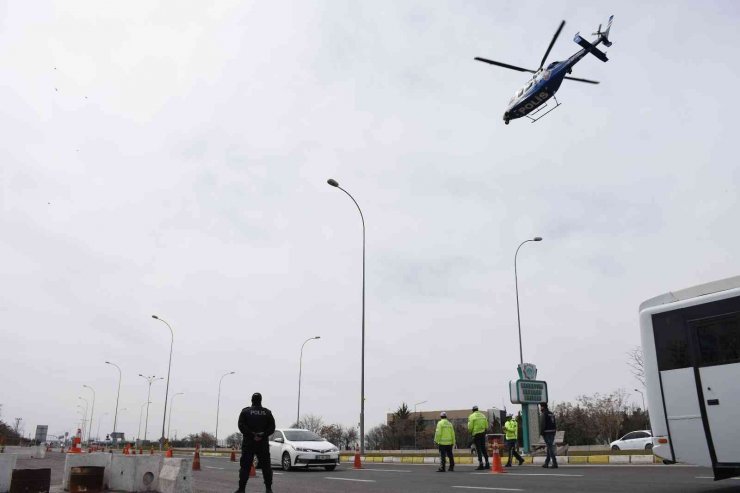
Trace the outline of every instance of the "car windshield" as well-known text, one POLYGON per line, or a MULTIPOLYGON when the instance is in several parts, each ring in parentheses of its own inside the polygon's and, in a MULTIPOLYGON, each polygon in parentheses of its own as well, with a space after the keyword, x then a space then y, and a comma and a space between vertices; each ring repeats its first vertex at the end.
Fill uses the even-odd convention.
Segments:
POLYGON ((313 432, 308 430, 285 430, 284 433, 287 440, 294 441, 322 441, 323 439, 313 432))

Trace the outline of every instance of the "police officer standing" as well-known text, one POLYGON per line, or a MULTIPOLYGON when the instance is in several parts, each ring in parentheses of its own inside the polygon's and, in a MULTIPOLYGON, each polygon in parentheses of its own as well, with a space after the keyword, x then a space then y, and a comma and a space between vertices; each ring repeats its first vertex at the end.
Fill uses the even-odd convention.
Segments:
POLYGON ((556 447, 554 442, 557 429, 556 419, 554 414, 548 407, 547 403, 541 403, 540 406, 541 413, 540 418, 540 433, 546 444, 546 458, 542 467, 548 468, 551 460, 552 460, 552 468, 558 468, 556 456, 556 447))
POLYGON ((239 479, 239 489, 234 493, 244 493, 255 454, 262 469, 266 493, 272 493, 271 485, 273 476, 271 467, 269 449, 269 438, 275 431, 275 423, 273 415, 269 409, 262 407, 262 397, 260 393, 254 393, 251 398, 252 406, 244 408, 239 415, 238 427, 243 436, 242 453, 240 460, 239 479))
POLYGON ((478 410, 478 406, 474 405, 472 408, 472 413, 468 418, 468 430, 472 437, 476 448, 479 465, 476 469, 481 470, 490 468, 485 439, 486 432, 489 426, 488 420, 484 414, 478 410), (485 468, 483 464, 483 457, 485 457, 485 468))
POLYGON ((453 447, 456 442, 454 428, 452 424, 447 418, 446 412, 440 412, 440 419, 436 427, 434 439, 434 443, 439 446, 440 458, 440 467, 437 472, 445 472, 446 461, 446 457, 448 457, 450 462, 449 471, 454 471, 454 465, 453 447))
POLYGON ((506 467, 511 467, 512 463, 512 454, 518 461, 520 466, 523 464, 524 460, 517 451, 518 445, 518 422, 513 418, 512 414, 508 414, 506 423, 504 425, 505 435, 505 439, 508 450, 508 459, 506 467))

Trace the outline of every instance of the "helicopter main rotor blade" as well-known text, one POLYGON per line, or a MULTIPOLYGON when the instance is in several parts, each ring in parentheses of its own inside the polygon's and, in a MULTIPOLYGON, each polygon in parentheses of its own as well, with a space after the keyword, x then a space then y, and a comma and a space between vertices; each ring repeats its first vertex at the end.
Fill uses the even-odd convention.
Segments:
POLYGON ((566 75, 565 79, 577 81, 586 83, 595 84, 599 84, 600 82, 592 80, 586 79, 578 78, 567 76, 566 75))
POLYGON ((512 65, 483 58, 477 57, 476 56, 475 60, 510 69, 522 72, 536 73, 535 71, 512 65))
POLYGON ((559 26, 552 39, 542 59, 539 69, 543 67, 548 56, 553 46, 560 34, 565 24, 565 20, 563 20, 559 26))

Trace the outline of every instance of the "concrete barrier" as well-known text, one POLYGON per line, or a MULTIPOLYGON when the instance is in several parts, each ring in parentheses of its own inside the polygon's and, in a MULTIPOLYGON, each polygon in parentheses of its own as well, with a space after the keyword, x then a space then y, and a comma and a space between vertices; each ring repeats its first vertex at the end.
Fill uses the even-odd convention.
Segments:
POLYGON ((422 458, 424 459, 423 463, 428 464, 433 464, 437 463, 438 459, 437 457, 426 457, 422 458))
POLYGON ((12 472, 15 467, 17 459, 17 456, 13 454, 4 454, 0 454, 0 493, 9 493, 12 476, 12 472))
POLYGON ((160 473, 158 491, 161 493, 192 493, 192 459, 186 458, 185 459, 165 458, 160 473))
POLYGON ((105 467, 104 482, 105 487, 107 487, 109 480, 109 474, 111 459, 111 453, 99 453, 67 454, 66 457, 63 476, 63 488, 66 492, 69 488, 69 482, 71 470, 72 467, 82 467, 86 466, 105 467))
POLYGON ((20 447, 22 446, 7 446, 5 450, 5 454, 13 454, 20 458, 45 458, 46 452, 46 447, 42 446, 20 447))
POLYGON ((630 456, 628 455, 610 455, 609 458, 609 464, 629 464, 630 462, 630 456))
POLYGON ((118 491, 131 492, 149 492, 158 491, 158 481, 163 462, 163 458, 158 455, 128 456, 116 455, 111 458, 108 485, 109 489, 118 491))
POLYGON ((533 459, 533 464, 537 465, 541 465, 544 464, 545 458, 546 457, 540 456, 535 456, 531 459, 533 459))
POLYGON ((652 464, 653 462, 653 455, 631 455, 631 463, 636 464, 652 464))
POLYGON ((609 455, 592 455, 588 457, 588 463, 591 464, 608 464, 609 462, 609 455))

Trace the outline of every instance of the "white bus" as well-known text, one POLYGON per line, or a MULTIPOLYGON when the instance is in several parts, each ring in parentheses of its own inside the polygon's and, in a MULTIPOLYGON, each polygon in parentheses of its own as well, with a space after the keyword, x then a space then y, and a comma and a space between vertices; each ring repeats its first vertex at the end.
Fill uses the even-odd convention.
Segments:
POLYGON ((641 304, 639 310, 649 412, 654 441, 654 453, 665 460, 713 467, 715 481, 740 475, 740 275, 655 297, 641 304))

